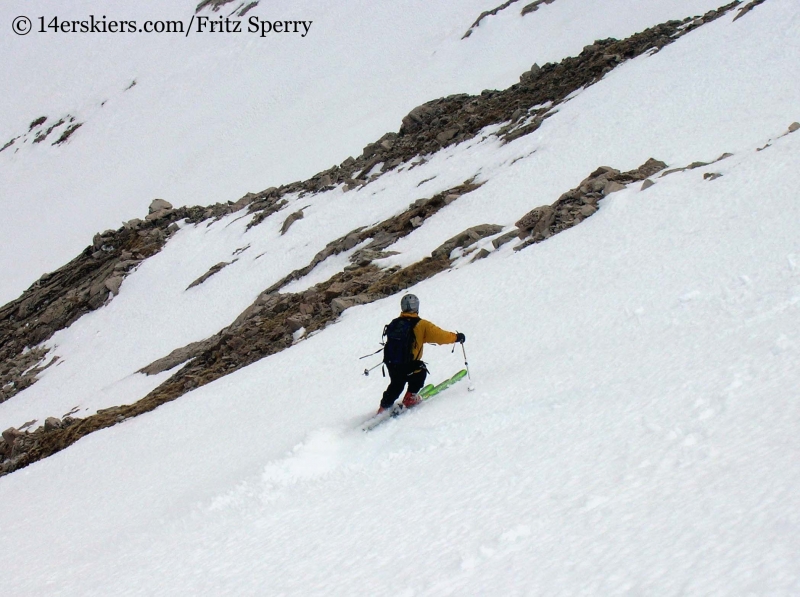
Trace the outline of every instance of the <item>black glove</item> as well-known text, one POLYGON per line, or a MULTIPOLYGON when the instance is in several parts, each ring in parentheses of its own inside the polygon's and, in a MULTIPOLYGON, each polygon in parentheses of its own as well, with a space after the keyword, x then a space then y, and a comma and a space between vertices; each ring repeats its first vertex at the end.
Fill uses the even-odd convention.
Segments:
POLYGON ((458 343, 462 343, 462 345, 465 341, 465 336, 463 333, 459 332, 457 332, 456 335, 456 342, 458 343))

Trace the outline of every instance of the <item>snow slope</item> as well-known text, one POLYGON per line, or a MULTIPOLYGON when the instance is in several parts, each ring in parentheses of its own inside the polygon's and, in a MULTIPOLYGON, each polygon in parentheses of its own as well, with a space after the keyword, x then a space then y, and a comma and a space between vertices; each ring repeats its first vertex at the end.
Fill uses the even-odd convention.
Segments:
MULTIPOLYGON (((135 419, 86 437, 66 450, 0 480, 0 540, 4 585, 11 593, 44 595, 449 595, 618 595, 797 594, 800 590, 798 401, 800 334, 800 209, 795 199, 800 180, 800 135, 780 136, 797 116, 800 84, 788 74, 800 57, 800 12, 791 0, 769 0, 735 24, 730 14, 657 53, 625 64, 560 108, 537 132, 502 147, 491 135, 439 153, 423 166, 386 175, 357 192, 334 191, 298 201, 249 231, 236 217, 181 230, 160 253, 127 278, 115 300, 52 338, 64 364, 46 371, 38 383, 0 406, 3 425, 68 411, 77 402, 89 411, 135 398, 159 381, 131 374, 145 363, 227 324, 261 291, 342 233, 399 212, 412 200, 447 189, 477 173, 486 184, 444 209, 391 249, 401 252, 386 263, 413 263, 458 231, 479 223, 513 224, 527 210, 555 199, 601 164, 629 170, 653 156, 677 167, 730 152, 735 155, 708 167, 670 174, 643 192, 636 184, 603 200, 597 213, 577 227, 517 253, 508 245, 479 262, 467 263, 412 288, 422 301, 422 314, 444 328, 464 330, 476 392, 458 385, 436 400, 366 436, 356 426, 376 407, 385 379, 361 376, 357 356, 368 352, 397 308, 398 296, 347 310, 335 325, 281 352, 135 419), (239 260, 196 289, 184 291, 189 282, 248 243, 239 260), (284 216, 307 203, 306 215, 283 237, 277 233, 284 216)), ((463 366, 460 353, 433 346, 425 351, 435 381, 463 366)), ((485 22, 466 42, 491 35, 498 45, 517 43, 504 13, 485 22)), ((574 7, 568 0, 558 0, 532 16, 574 7)))
POLYGON ((234 201, 247 193, 305 178, 338 163, 387 131, 397 130, 401 118, 413 107, 429 99, 456 93, 506 87, 534 62, 558 61, 600 37, 625 37, 650 25, 716 8, 717 0, 656 0, 643 11, 636 0, 618 0, 587 11, 580 0, 561 0, 522 19, 516 6, 488 20, 466 41, 460 38, 481 12, 494 7, 494 0, 464 0, 457 3, 408 0, 378 6, 373 2, 270 1, 247 14, 247 18, 313 20, 308 36, 259 37, 248 33, 191 35, 147 34, 106 35, 38 33, 39 18, 86 19, 92 14, 114 20, 183 20, 187 29, 196 1, 159 2, 83 1, 69 4, 43 0, 33 4, 11 0, 0 5, 0 20, 7 28, 15 17, 28 14, 37 29, 24 37, 7 30, 0 38, 0 55, 5 66, 0 106, 0 145, 27 132, 33 119, 47 115, 46 126, 69 114, 84 124, 64 146, 50 146, 57 134, 33 147, 31 136, 0 153, 0 242, 11 249, 0 254, 0 303, 14 299, 45 271, 54 270, 85 247, 95 233, 142 215, 153 197, 163 197, 176 206, 234 201))

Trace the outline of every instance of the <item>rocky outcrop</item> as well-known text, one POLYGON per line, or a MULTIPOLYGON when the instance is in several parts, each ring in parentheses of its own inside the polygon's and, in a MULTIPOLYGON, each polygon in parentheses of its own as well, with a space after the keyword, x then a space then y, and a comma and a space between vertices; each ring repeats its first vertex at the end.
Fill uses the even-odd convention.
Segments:
POLYGON ((604 166, 599 168, 582 181, 579 186, 561 195, 557 201, 552 204, 539 207, 527 213, 515 224, 518 228, 517 236, 525 241, 514 249, 521 250, 533 244, 540 242, 576 225, 596 212, 599 200, 606 196, 623 189, 632 182, 645 180, 666 168, 666 164, 652 158, 635 170, 623 173, 616 169, 604 166))
POLYGON ((711 162, 696 161, 684 167, 678 167, 663 171, 658 178, 662 178, 671 174, 699 168, 708 166, 726 159, 734 155, 726 152, 711 162))
POLYGON ((303 218, 304 214, 302 209, 289 215, 285 220, 282 225, 281 230, 281 235, 284 235, 289 229, 294 222, 303 218))
POLYGON ((502 231, 503 227, 498 225, 485 224, 472 227, 449 239, 439 247, 432 252, 431 256, 434 258, 448 258, 453 250, 457 248, 466 248, 484 238, 495 235, 502 231))
POLYGON ((480 26, 480 24, 486 17, 493 16, 520 0, 507 0, 507 1, 491 10, 482 12, 476 20, 465 33, 461 38, 464 39, 469 37, 474 29, 480 26))
POLYGON ((752 1, 741 8, 736 16, 732 21, 735 21, 742 17, 759 5, 767 0, 750 0, 752 1))
POLYGON ((577 56, 541 66, 536 65, 524 74, 520 82, 502 91, 486 90, 479 95, 458 94, 430 101, 414 108, 403 118, 399 132, 388 132, 377 141, 366 146, 358 157, 349 157, 339 164, 308 179, 264 190, 249 206, 250 212, 257 214, 251 225, 256 225, 282 207, 282 197, 291 193, 308 194, 341 185, 346 191, 357 189, 400 165, 421 163, 426 156, 448 146, 466 141, 481 133, 487 126, 506 123, 500 135, 507 142, 536 131, 556 106, 574 92, 595 83, 619 64, 648 52, 657 51, 695 29, 720 17, 742 3, 737 0, 699 17, 663 23, 621 41, 613 39, 597 40, 577 56), (261 210, 266 210, 267 215, 261 216, 261 210))
POLYGON ((551 4, 556 0, 536 0, 528 4, 522 8, 521 15, 524 16, 530 13, 537 11, 541 5, 546 4, 551 4))
MULTIPOLYGON (((490 16, 494 16, 519 1, 520 0, 509 0, 491 10, 482 12, 479 16, 462 37, 463 40, 471 36, 473 30, 480 26, 481 22, 486 18, 490 16)), ((551 4, 556 0, 535 0, 535 1, 523 7, 521 11, 521 16, 524 16, 532 12, 534 12, 543 4, 551 4)))
POLYGON ((36 376, 45 366, 47 351, 38 347, 57 331, 67 327, 85 314, 97 309, 116 296, 126 276, 145 259, 160 251, 166 241, 177 229, 176 221, 183 219, 200 219, 204 208, 182 208, 175 210, 162 208, 151 214, 149 221, 136 220, 127 223, 117 230, 110 230, 95 235, 91 244, 76 258, 54 272, 45 274, 17 299, 0 308, 0 402, 7 400, 35 382, 36 376))
POLYGON ((201 284, 214 275, 229 265, 237 261, 235 260, 228 262, 222 262, 218 263, 210 268, 207 272, 195 280, 188 286, 186 290, 188 290, 201 284))

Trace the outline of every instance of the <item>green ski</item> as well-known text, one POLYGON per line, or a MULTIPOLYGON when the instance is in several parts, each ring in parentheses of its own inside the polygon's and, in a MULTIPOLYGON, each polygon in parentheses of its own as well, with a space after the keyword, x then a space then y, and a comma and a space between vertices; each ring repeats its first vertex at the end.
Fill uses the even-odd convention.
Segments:
POLYGON ((435 386, 430 384, 424 387, 419 393, 420 398, 424 401, 436 395, 442 391, 450 387, 468 375, 466 369, 462 369, 447 380, 435 386))
MULTIPOLYGON (((426 385, 418 394, 423 401, 427 401, 444 390, 450 387, 462 379, 467 376, 467 371, 464 369, 459 371, 450 378, 435 386, 432 384, 426 385)), ((385 422, 400 415, 409 410, 400 404, 396 404, 391 409, 371 418, 362 425, 361 429, 366 432, 370 431, 385 422)))

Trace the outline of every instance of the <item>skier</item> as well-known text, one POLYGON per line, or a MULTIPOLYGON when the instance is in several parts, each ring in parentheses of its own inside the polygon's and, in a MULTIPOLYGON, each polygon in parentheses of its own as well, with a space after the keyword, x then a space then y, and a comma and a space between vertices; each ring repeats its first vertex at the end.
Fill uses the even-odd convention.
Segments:
POLYGON ((418 393, 423 386, 428 372, 425 363, 421 361, 424 343, 444 344, 465 343, 465 334, 458 332, 450 332, 441 329, 429 321, 419 318, 419 300, 414 294, 407 294, 401 298, 401 315, 386 326, 384 333, 387 338, 384 350, 384 360, 391 380, 383 395, 377 415, 391 408, 407 383, 408 389, 401 404, 408 409, 422 402, 418 393))

